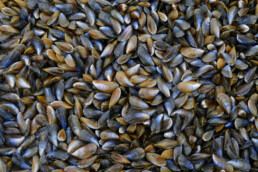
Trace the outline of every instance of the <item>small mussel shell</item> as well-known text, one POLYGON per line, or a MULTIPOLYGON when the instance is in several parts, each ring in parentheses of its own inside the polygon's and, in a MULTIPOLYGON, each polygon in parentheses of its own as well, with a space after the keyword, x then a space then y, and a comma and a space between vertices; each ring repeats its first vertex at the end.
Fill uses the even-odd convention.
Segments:
POLYGON ((184 82, 180 82, 177 87, 178 87, 178 90, 184 93, 191 93, 198 89, 201 85, 201 83, 194 81, 186 81, 184 82))
POLYGON ((130 105, 136 109, 145 109, 149 108, 149 106, 146 102, 139 98, 135 96, 131 96, 130 95, 129 100, 130 105))
POLYGON ((90 166, 97 160, 98 156, 99 155, 94 155, 88 158, 84 158, 86 159, 81 160, 77 163, 78 167, 82 168, 86 168, 90 166))
POLYGON ((0 27, 0 31, 7 34, 15 35, 15 34, 19 33, 19 31, 11 26, 7 25, 1 25, 0 27))
POLYGON ((118 84, 114 82, 102 80, 95 80, 92 82, 95 87, 99 90, 107 93, 112 93, 118 86, 118 84))
POLYGON ((118 41, 123 42, 128 40, 131 36, 133 29, 132 25, 128 25, 130 26, 127 26, 119 36, 118 39, 118 41))
POLYGON ((161 158, 161 156, 155 153, 146 153, 146 159, 152 163, 153 164, 159 166, 164 166, 168 163, 166 163, 165 159, 161 158))
POLYGON ((236 159, 228 161, 229 165, 230 164, 236 169, 243 171, 250 171, 251 167, 251 165, 244 160, 242 159, 236 159))
POLYGON ((72 155, 78 158, 83 159, 87 158, 94 154, 97 150, 97 145, 93 143, 90 143, 86 145, 82 147, 81 147, 73 152, 72 155))
POLYGON ((258 100, 258 94, 253 94, 248 101, 248 106, 249 110, 253 116, 257 116, 258 112, 257 108, 258 100))
POLYGON ((180 156, 179 154, 178 161, 179 164, 182 168, 192 170, 194 167, 192 163, 183 155, 181 154, 180 156))
POLYGON ((118 83, 123 86, 125 87, 134 86, 130 81, 129 79, 124 72, 120 71, 118 72, 117 72, 115 77, 118 83))
POLYGON ((252 45, 256 43, 256 41, 246 36, 241 34, 237 34, 237 40, 240 44, 247 45, 252 45))
POLYGON ((218 104, 229 114, 231 111, 231 101, 229 97, 227 97, 229 96, 223 93, 219 93, 216 100, 217 100, 218 104))
POLYGON ((114 106, 118 101, 120 98, 121 94, 121 90, 119 87, 115 89, 112 94, 110 98, 109 107, 110 108, 114 106))
POLYGON ((234 169, 232 165, 226 162, 226 161, 215 155, 213 155, 212 158, 215 165, 218 169, 223 169, 227 171, 232 172, 234 171, 234 169))
POLYGON ((144 149, 139 147, 140 148, 135 148, 126 152, 124 155, 124 157, 125 157, 130 160, 134 161, 138 161, 145 157, 145 153, 144 149))
POLYGON ((186 47, 182 47, 180 51, 183 56, 190 58, 194 58, 201 57, 204 52, 204 50, 196 48, 186 47))
POLYGON ((146 100, 152 99, 159 93, 159 89, 157 88, 141 88, 139 91, 139 96, 143 99, 148 99, 146 100))
POLYGON ((113 160, 119 163, 126 164, 130 164, 131 163, 128 159, 123 156, 119 154, 112 154, 111 157, 113 160))
POLYGON ((137 110, 129 110, 125 116, 124 115, 124 120, 129 123, 131 124, 136 123, 142 123, 148 120, 149 120, 150 116, 149 118, 149 115, 141 111, 137 110))
POLYGON ((64 42, 55 42, 55 43, 57 46, 59 48, 63 51, 69 53, 73 52, 74 49, 72 45, 68 43, 64 42))
POLYGON ((170 149, 175 147, 176 145, 177 147, 177 141, 173 140, 165 139, 163 140, 158 142, 154 144, 154 146, 159 148, 166 149, 170 149))

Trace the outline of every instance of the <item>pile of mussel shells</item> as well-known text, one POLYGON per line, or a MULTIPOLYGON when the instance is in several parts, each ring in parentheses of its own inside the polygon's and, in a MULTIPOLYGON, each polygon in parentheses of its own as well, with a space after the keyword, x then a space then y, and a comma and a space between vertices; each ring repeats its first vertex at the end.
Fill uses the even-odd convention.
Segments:
POLYGON ((258 74, 257 70, 258 60, 258 5, 256 0, 79 0, 0 0, 0 172, 168 172, 195 171, 210 172, 214 171, 239 172, 258 171, 258 74))

